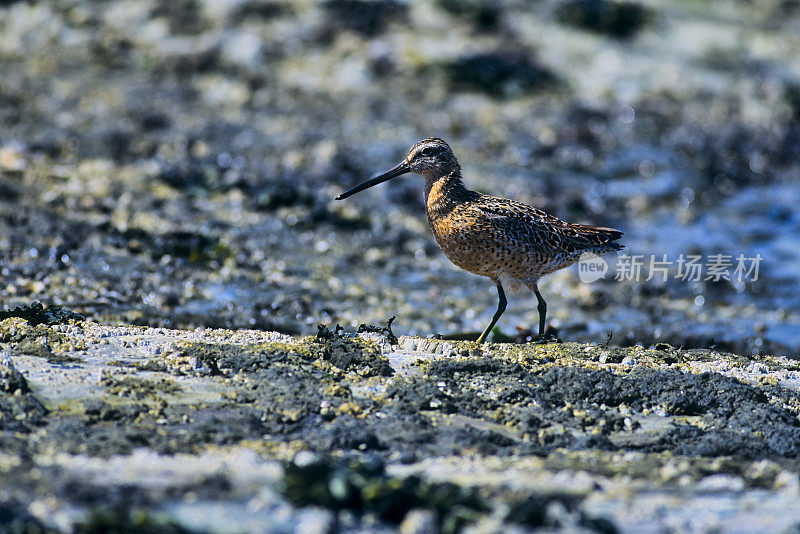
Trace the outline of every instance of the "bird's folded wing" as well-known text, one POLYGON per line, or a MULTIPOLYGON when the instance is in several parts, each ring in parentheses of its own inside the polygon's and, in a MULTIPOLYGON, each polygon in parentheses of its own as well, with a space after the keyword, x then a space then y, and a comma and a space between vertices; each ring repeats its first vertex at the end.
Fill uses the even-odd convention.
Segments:
POLYGON ((552 255, 577 252, 611 242, 621 237, 622 232, 608 228, 569 224, 536 208, 505 199, 498 198, 480 205, 473 205, 493 228, 498 236, 503 239, 531 246, 538 252, 547 255, 552 255))

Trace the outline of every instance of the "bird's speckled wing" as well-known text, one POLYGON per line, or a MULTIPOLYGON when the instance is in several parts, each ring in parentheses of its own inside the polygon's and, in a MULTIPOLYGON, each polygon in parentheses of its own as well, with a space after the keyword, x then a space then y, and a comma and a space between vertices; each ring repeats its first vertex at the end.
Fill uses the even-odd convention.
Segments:
POLYGON ((497 197, 483 196, 480 200, 471 204, 469 210, 478 210, 492 227, 496 233, 504 235, 509 241, 527 245, 541 255, 553 257, 577 254, 587 251, 601 252, 619 249, 623 246, 613 242, 623 236, 622 232, 608 228, 569 224, 539 209, 511 200, 497 197))

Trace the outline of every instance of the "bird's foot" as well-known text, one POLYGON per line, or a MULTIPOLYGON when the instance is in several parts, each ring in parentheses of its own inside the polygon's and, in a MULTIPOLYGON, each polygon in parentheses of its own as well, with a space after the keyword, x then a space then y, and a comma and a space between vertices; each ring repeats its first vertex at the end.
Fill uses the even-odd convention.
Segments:
POLYGON ((542 334, 541 334, 529 343, 538 344, 562 343, 562 340, 558 337, 557 332, 554 328, 550 327, 542 334))

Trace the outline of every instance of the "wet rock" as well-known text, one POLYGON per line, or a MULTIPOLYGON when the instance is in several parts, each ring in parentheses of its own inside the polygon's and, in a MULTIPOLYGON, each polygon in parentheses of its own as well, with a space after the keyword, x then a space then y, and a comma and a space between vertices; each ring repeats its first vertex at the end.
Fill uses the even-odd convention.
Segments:
POLYGON ((153 258, 157 260, 166 256, 182 258, 195 263, 207 263, 214 261, 221 263, 230 256, 230 251, 225 244, 218 241, 212 237, 203 234, 190 231, 176 232, 158 236, 150 253, 153 258))
POLYGON ((391 523, 399 524, 411 510, 425 509, 434 511, 442 532, 457 532, 489 509, 489 504, 475 492, 448 483, 428 483, 414 476, 398 479, 386 474, 383 462, 372 458, 356 458, 343 461, 324 456, 288 464, 286 470, 283 493, 290 501, 299 505, 317 505, 339 510, 351 510, 358 514, 371 513, 391 523))
POLYGON ((0 358, 0 393, 13 394, 18 391, 25 393, 30 392, 24 376, 13 367, 12 361, 7 355, 3 354, 0 358))
MULTIPOLYGON (((218 47, 214 47, 202 48, 187 52, 183 52, 172 55, 168 55, 165 60, 154 68, 155 74, 161 74, 174 73, 180 76, 187 76, 196 73, 205 73, 214 71, 220 66, 220 51, 218 47)), ((193 90, 187 92, 187 98, 192 98, 199 95, 193 90)))
POLYGON ((39 519, 32 515, 27 511, 25 503, 19 502, 13 499, 4 499, 0 501, 0 523, 5 531, 13 534, 20 533, 28 533, 55 534, 57 530, 47 526, 39 519))
POLYGON ((171 124, 171 120, 168 114, 163 112, 147 110, 143 110, 138 112, 131 112, 130 114, 144 132, 149 132, 161 130, 168 128, 171 124))
POLYGON ((285 182, 269 182, 252 188, 250 193, 254 200, 255 205, 259 210, 272 211, 282 207, 291 207, 299 205, 307 207, 313 205, 314 200, 308 191, 302 189, 297 185, 285 182))
POLYGON ((495 97, 508 97, 536 91, 553 86, 557 77, 547 68, 535 63, 529 52, 496 52, 494 53, 482 53, 464 56, 442 65, 449 85, 455 90, 470 90, 483 92, 495 97))
POLYGON ((800 119, 800 83, 787 83, 784 89, 785 97, 786 100, 790 106, 795 119, 796 120, 800 119))
POLYGON ((29 336, 19 342, 15 347, 15 352, 28 355, 50 359, 54 355, 45 337, 39 337, 29 336))
POLYGON ((630 38, 636 35, 652 16, 646 8, 639 3, 611 0, 567 0, 558 6, 557 13, 558 19, 564 23, 621 38, 630 38))
MULTIPOLYGON (((769 166, 780 166, 800 154, 800 148, 795 141, 798 136, 798 126, 790 121, 768 132, 752 132, 742 124, 730 123, 714 132, 709 132, 693 143, 684 145, 692 158, 692 162, 717 189, 729 194, 731 187, 743 187, 764 182, 764 169, 769 166)), ((713 191, 699 201, 704 203, 711 201, 713 197, 713 191)))
POLYGON ((2 124, 13 125, 18 123, 22 118, 22 106, 24 102, 24 98, 15 92, 2 88, 0 91, 0 121, 2 124))
POLYGON ((436 515, 430 511, 422 509, 413 509, 408 512, 399 526, 399 530, 401 534, 434 534, 437 530, 436 515))
POLYGON ((532 496, 513 504, 507 515, 507 520, 513 523, 523 525, 531 528, 535 528, 544 526, 546 518, 546 513, 545 504, 539 496, 532 496))
POLYGON ((159 171, 158 178, 170 186, 180 189, 187 189, 195 187, 199 187, 209 190, 215 190, 224 189, 225 185, 221 180, 220 173, 216 166, 210 163, 192 162, 184 162, 186 163, 175 165, 167 165, 159 171))
POLYGON ((7 199, 11 201, 17 200, 20 196, 21 192, 18 186, 14 183, 6 180, 0 179, 0 196, 7 199))
POLYGON ((183 34, 192 35, 200 33, 208 28, 209 24, 204 18, 200 9, 200 3, 196 0, 182 0, 178 1, 160 0, 151 11, 151 17, 156 18, 164 18, 168 21, 170 33, 179 34, 183 34))
POLYGON ((394 373, 388 361, 376 347, 350 336, 349 340, 347 336, 331 330, 320 324, 316 339, 322 346, 324 358, 343 370, 360 369, 366 372, 368 377, 371 373, 382 376, 390 376, 394 373))
MULTIPOLYGON (((221 59, 233 65, 244 67, 256 72, 264 59, 265 42, 259 34, 248 32, 239 32, 228 37, 223 41, 221 49, 221 59)), ((264 82, 258 82, 260 85, 264 82)))
POLYGON ((120 129, 110 129, 110 130, 99 132, 98 135, 101 149, 105 149, 101 154, 107 155, 116 161, 123 161, 133 155, 131 148, 133 137, 133 133, 120 129))
POLYGON ((238 24, 248 19, 263 20, 270 20, 287 14, 291 12, 291 8, 289 4, 276 0, 247 0, 239 3, 231 15, 231 20, 233 24, 238 24))
POLYGON ((369 229, 372 224, 370 217, 366 213, 354 209, 337 205, 332 209, 328 206, 324 204, 317 204, 308 214, 302 222, 302 226, 308 228, 315 228, 322 225, 330 225, 339 229, 351 231, 369 229))
POLYGON ((51 158, 56 158, 65 154, 70 148, 70 143, 66 132, 55 130, 46 130, 31 136, 29 148, 31 152, 44 154, 51 158))
MULTIPOLYGON (((208 235, 190 230, 180 230, 163 234, 151 233, 139 228, 129 228, 122 232, 118 232, 116 237, 121 248, 126 248, 133 254, 146 254, 155 261, 166 259, 170 261, 183 260, 200 265, 222 264, 231 257, 231 252, 227 245, 208 235)), ((163 294, 165 301, 170 299, 175 302, 175 295, 163 294)))
POLYGON ((322 4, 325 10, 331 18, 330 32, 346 29, 368 37, 374 36, 384 31, 390 22, 405 22, 407 18, 407 4, 397 0, 327 0, 322 4))
POLYGON ((195 83, 201 97, 207 105, 214 107, 225 107, 237 109, 249 103, 252 97, 252 93, 249 84, 235 77, 216 74, 208 74, 197 79, 195 83))
POLYGON ((437 5, 448 13, 468 20, 478 31, 489 32, 497 30, 503 13, 503 7, 500 2, 493 0, 469 0, 465 1, 453 0, 438 0, 437 5))
POLYGON ((11 394, 0 391, 0 438, 9 438, 13 436, 17 440, 21 438, 17 433, 25 435, 35 431, 39 427, 45 424, 48 411, 35 395, 18 388, 11 394))

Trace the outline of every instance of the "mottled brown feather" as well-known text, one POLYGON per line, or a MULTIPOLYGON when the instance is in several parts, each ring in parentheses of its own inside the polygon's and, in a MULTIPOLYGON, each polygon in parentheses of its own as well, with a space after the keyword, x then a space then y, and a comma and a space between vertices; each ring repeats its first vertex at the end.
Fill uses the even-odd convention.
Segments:
POLYGON ((567 223, 541 210, 513 200, 481 194, 467 189, 461 180, 460 169, 456 167, 446 175, 426 180, 426 201, 429 223, 437 242, 447 257, 458 266, 476 274, 487 276, 496 281, 502 278, 515 279, 533 286, 540 277, 577 262, 584 253, 591 252, 597 254, 621 249, 622 245, 614 242, 624 234, 614 229, 573 224, 567 223))

